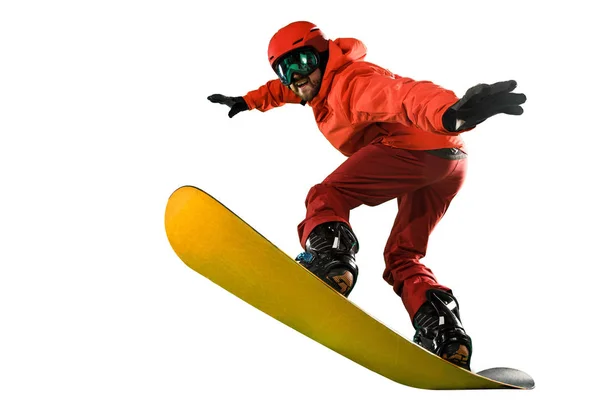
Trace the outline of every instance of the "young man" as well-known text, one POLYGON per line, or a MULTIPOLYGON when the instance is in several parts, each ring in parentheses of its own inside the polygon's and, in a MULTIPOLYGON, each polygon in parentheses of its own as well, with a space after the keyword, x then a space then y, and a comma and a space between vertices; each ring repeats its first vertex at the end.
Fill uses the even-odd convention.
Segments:
POLYGON ((311 107, 319 129, 332 145, 349 158, 322 182, 311 188, 306 198, 307 216, 298 226, 299 240, 305 251, 295 259, 301 264, 346 297, 357 283, 358 269, 355 258, 360 246, 349 222, 349 211, 361 205, 375 206, 393 199, 397 200, 398 212, 384 252, 385 266, 383 277, 401 298, 416 330, 414 341, 428 350, 466 369, 470 369, 472 344, 461 323, 458 303, 450 288, 438 283, 432 271, 419 261, 425 256, 429 236, 446 211, 463 183, 467 164, 463 141, 459 135, 498 113, 520 115, 523 111, 520 105, 526 101, 524 94, 511 93, 517 85, 514 81, 501 82, 491 85, 481 84, 473 87, 460 99, 452 92, 427 81, 417 81, 398 75, 364 60, 366 49, 362 42, 354 38, 327 39, 317 26, 304 20, 284 26, 270 40, 267 57, 278 78, 243 96, 233 97, 215 94, 207 98, 212 102, 230 106, 229 118, 244 110, 258 109, 263 112, 286 103, 300 103, 311 107))

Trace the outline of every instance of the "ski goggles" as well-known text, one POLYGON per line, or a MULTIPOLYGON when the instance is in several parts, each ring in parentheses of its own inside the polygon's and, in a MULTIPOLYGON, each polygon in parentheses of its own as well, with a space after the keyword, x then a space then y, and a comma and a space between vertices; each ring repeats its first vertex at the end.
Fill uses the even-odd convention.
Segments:
POLYGON ((280 58, 274 65, 273 67, 278 77, 285 86, 289 86, 293 81, 293 74, 297 73, 303 76, 307 76, 316 70, 319 65, 319 58, 318 53, 311 49, 304 48, 289 53, 280 58))

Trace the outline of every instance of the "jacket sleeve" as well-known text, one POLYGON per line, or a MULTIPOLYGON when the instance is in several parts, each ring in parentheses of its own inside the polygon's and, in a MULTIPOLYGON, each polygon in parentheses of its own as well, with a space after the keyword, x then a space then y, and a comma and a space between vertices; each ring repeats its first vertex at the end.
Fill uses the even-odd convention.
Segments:
POLYGON ((352 124, 359 124, 373 122, 386 122, 399 123, 435 133, 450 135, 457 135, 463 132, 451 132, 445 129, 442 122, 442 118, 445 111, 459 100, 453 92, 442 88, 429 81, 418 81, 396 75, 362 74, 349 78, 345 86, 345 91, 340 96, 340 100, 352 124))
POLYGON ((302 99, 298 96, 290 89, 282 84, 280 80, 276 79, 268 82, 256 90, 250 91, 243 97, 250 110, 257 109, 264 112, 275 107, 279 107, 287 103, 301 103, 302 99))

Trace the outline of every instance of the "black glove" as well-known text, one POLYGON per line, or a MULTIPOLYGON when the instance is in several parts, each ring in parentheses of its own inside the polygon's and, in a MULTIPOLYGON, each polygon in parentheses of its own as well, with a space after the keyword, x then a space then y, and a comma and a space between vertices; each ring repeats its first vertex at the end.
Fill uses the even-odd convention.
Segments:
POLYGON ((526 101, 526 97, 524 94, 510 93, 516 88, 517 84, 513 79, 508 81, 498 82, 491 85, 485 84, 480 84, 470 88, 461 99, 447 110, 443 116, 443 123, 446 130, 454 132, 460 130, 465 130, 476 126, 490 117, 500 113, 512 115, 522 115, 523 109, 520 105, 526 101), (461 120, 465 122, 457 129, 456 120, 461 120))
POLYGON ((212 94, 214 95, 208 96, 208 100, 212 102, 227 105, 230 109, 228 116, 231 118, 241 111, 245 111, 249 109, 248 105, 246 103, 242 97, 230 97, 219 94, 212 94))

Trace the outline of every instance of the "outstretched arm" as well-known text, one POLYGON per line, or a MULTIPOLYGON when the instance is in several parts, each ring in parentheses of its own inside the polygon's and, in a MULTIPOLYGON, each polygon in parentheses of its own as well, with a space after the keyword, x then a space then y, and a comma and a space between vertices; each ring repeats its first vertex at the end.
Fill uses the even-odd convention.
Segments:
POLYGON ((428 81, 418 81, 396 75, 362 74, 348 79, 346 90, 340 93, 340 100, 347 108, 346 112, 352 124, 358 124, 369 122, 383 122, 400 123, 404 125, 417 127, 424 130, 442 134, 451 134, 443 125, 442 118, 445 111, 460 99, 453 92, 428 81))
POLYGON ((250 109, 257 109, 264 112, 273 108, 281 106, 287 103, 301 103, 301 98, 295 94, 292 90, 282 84, 279 78, 268 82, 256 90, 250 91, 243 97, 250 109))
POLYGON ((348 81, 347 90, 340 94, 340 100, 348 107, 346 111, 352 123, 377 122, 397 122, 440 134, 457 135, 474 127, 488 118, 499 113, 518 115, 524 112, 520 106, 525 100, 525 95, 509 93, 517 86, 515 81, 502 82, 491 85, 478 85, 468 90, 463 98, 459 99, 453 92, 428 81, 418 81, 398 76, 373 75, 356 76, 348 81))
POLYGON ((231 118, 240 112, 255 109, 263 112, 273 108, 281 106, 287 103, 301 103, 301 98, 297 96, 287 87, 283 86, 279 80, 271 80, 264 85, 257 89, 249 92, 244 96, 231 97, 220 94, 215 94, 208 96, 208 100, 214 103, 226 105, 231 108, 228 115, 231 118))

